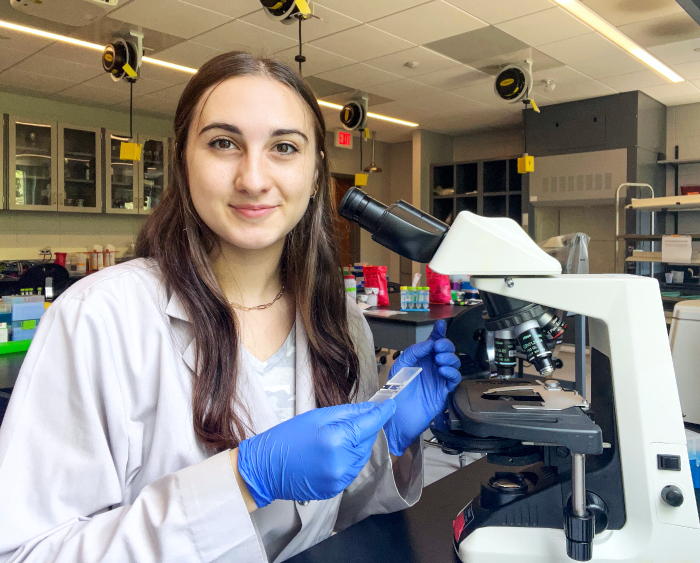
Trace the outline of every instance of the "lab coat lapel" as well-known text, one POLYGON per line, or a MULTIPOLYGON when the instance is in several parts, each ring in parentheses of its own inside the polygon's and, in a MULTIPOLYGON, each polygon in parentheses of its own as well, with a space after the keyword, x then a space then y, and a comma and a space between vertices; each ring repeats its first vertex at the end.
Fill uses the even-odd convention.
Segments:
POLYGON ((312 410, 316 408, 316 400, 313 388, 313 375, 308 350, 308 338, 304 328, 302 318, 297 309, 296 318, 295 330, 296 344, 295 369, 296 411, 296 415, 312 410))

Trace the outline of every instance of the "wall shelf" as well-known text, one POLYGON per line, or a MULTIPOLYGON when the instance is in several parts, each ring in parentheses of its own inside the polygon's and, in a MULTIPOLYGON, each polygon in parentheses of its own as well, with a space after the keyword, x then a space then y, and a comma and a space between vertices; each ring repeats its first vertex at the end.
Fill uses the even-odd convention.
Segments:
POLYGON ((509 159, 503 159, 431 165, 431 180, 430 213, 440 220, 450 224, 459 212, 466 211, 489 217, 509 217, 520 224, 522 223, 522 177, 517 172, 517 156, 509 159), (439 187, 445 189, 453 188, 455 193, 451 195, 437 195, 434 190, 439 187))
POLYGON ((638 199, 632 199, 629 205, 626 206, 626 209, 654 212, 655 211, 693 211, 700 210, 700 195, 688 195, 684 196, 678 196, 638 199))

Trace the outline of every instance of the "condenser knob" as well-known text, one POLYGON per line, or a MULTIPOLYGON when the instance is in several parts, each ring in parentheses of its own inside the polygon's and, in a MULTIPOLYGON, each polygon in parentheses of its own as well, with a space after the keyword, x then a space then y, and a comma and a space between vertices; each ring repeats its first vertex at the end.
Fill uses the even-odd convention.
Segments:
POLYGON ((662 499, 670 506, 675 507, 679 507, 683 504, 684 498, 682 492, 678 486, 672 485, 668 485, 662 489, 661 494, 662 499))

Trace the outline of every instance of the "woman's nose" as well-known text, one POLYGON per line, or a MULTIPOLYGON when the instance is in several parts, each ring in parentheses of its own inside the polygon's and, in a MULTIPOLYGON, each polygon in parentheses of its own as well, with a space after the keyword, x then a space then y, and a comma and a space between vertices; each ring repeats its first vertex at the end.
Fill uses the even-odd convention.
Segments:
POLYGON ((272 182, 269 168, 263 155, 248 151, 239 162, 234 180, 234 188, 250 195, 256 195, 268 191, 272 186, 272 182))

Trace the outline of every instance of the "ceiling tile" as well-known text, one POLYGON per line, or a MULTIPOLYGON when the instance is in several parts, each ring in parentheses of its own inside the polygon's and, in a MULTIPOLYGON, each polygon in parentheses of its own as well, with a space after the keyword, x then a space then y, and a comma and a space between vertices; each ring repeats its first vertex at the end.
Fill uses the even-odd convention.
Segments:
POLYGON ((431 94, 408 99, 404 103, 407 105, 428 111, 434 115, 449 115, 478 113, 480 111, 489 111, 493 109, 479 102, 472 101, 448 92, 443 91, 431 94))
POLYGON ((494 81, 490 76, 488 80, 484 80, 463 88, 451 90, 451 93, 469 100, 485 104, 495 109, 502 111, 515 112, 519 112, 523 107, 521 103, 511 104, 503 100, 495 93, 494 86, 494 81))
POLYGON ((586 5, 603 18, 615 26, 620 26, 641 21, 682 12, 684 10, 673 0, 581 0, 582 3, 586 5))
POLYGON ((51 94, 62 90, 75 84, 75 81, 52 77, 49 78, 45 75, 22 71, 14 68, 11 68, 0 73, 0 85, 5 86, 11 86, 29 89, 51 94))
POLYGON ((648 50, 663 62, 669 65, 681 64, 691 62, 700 61, 700 39, 691 39, 661 46, 651 47, 648 50))
POLYGON ((523 64, 528 60, 532 61, 532 66, 533 72, 545 71, 551 69, 563 67, 563 63, 533 48, 529 47, 528 48, 478 61, 473 61, 468 65, 480 71, 495 77, 507 66, 514 64, 523 64))
POLYGON ((410 106, 403 102, 396 101, 374 106, 372 111, 379 114, 420 123, 423 120, 430 116, 435 115, 432 111, 410 106))
MULTIPOLYGON (((56 42, 41 50, 40 55, 74 63, 91 66, 97 66, 97 68, 102 69, 101 64, 101 53, 93 50, 62 42, 56 42)), ((3 57, 0 53, 0 59, 3 57)))
POLYGON ((575 84, 589 80, 588 76, 578 71, 567 66, 560 66, 560 67, 539 71, 533 73, 533 80, 536 84, 551 78, 557 85, 570 84, 575 84))
POLYGON ((349 2, 346 0, 322 0, 320 4, 351 17, 367 22, 425 3, 430 0, 353 0, 349 2))
POLYGON ((410 98, 429 94, 439 92, 439 89, 408 79, 402 79, 367 88, 370 92, 394 100, 400 101, 410 98))
MULTIPOLYGON (((307 60, 302 65, 302 71, 305 76, 314 75, 354 64, 353 60, 329 52, 312 45, 304 45, 303 53, 307 60)), ((298 68, 298 63, 293 59, 298 53, 298 47, 294 47, 275 54, 275 58, 279 58, 294 68, 298 68)))
POLYGON ((134 0, 122 8, 118 8, 110 13, 110 18, 136 25, 140 25, 183 38, 190 38, 228 22, 232 18, 177 0, 159 0, 155 2, 151 0, 134 0))
POLYGON ((198 68, 209 60, 226 51, 217 49, 191 41, 186 41, 160 52, 152 57, 156 59, 173 63, 194 68, 198 68))
MULTIPOLYGON (((129 23, 108 17, 103 18, 90 24, 79 28, 70 35, 73 37, 86 41, 103 45, 111 42, 118 37, 128 37, 134 26, 129 23)), ((145 54, 150 55, 158 52, 183 42, 183 37, 173 35, 152 29, 149 26, 139 25, 138 28, 144 35, 143 43, 145 54)))
POLYGON ((442 0, 436 0, 408 9, 372 22, 373 26, 414 43, 423 44, 435 41, 487 26, 486 23, 442 0))
POLYGON ((488 78, 488 75, 480 71, 464 65, 415 77, 415 81, 444 90, 451 90, 467 86, 481 80, 488 78))
MULTIPOLYGON (((598 81, 620 92, 639 90, 646 87, 657 86, 667 84, 668 80, 654 71, 650 70, 643 70, 641 71, 599 79, 598 81)), ((700 73, 697 77, 700 78, 700 73)))
POLYGON ((74 84, 81 82, 105 73, 98 58, 93 66, 89 66, 43 56, 38 53, 24 60, 15 66, 15 69, 42 75, 53 78, 68 80, 74 84))
POLYGON ((234 50, 248 50, 257 55, 270 55, 278 51, 294 46, 297 42, 287 37, 239 20, 235 20, 198 36, 193 40, 197 43, 225 51, 234 50))
POLYGON ((462 9, 480 19, 490 24, 494 24, 520 17, 533 13, 551 8, 557 6, 550 0, 502 0, 498 1, 488 0, 446 0, 450 3, 462 9))
POLYGON ((603 78, 645 70, 649 68, 632 56, 621 50, 617 52, 612 52, 605 56, 595 58, 590 60, 572 63, 569 66, 582 73, 595 79, 603 78))
POLYGON ((233 1, 229 0, 183 0, 183 2, 189 4, 228 16, 232 18, 238 18, 260 9, 260 0, 237 0, 233 1))
POLYGON ((590 33, 591 29, 576 18, 560 8, 556 7, 501 23, 496 25, 496 27, 518 39, 534 47, 573 37, 590 33))
MULTIPOLYGON (((607 95, 616 94, 615 90, 594 80, 574 84, 567 84, 559 86, 553 91, 546 93, 546 97, 551 99, 556 102, 560 102, 597 97, 607 95)), ((539 86, 541 93, 543 90, 543 86, 539 86)))
POLYGON ((620 48, 599 34, 594 32, 538 46, 538 50, 558 60, 567 65, 583 61, 618 53, 623 52, 620 48))
POLYGON ((306 81, 310 86, 317 97, 322 98, 342 92, 346 92, 352 88, 346 86, 312 76, 306 77, 306 81))
POLYGON ((684 10, 679 13, 663 16, 652 19, 620 26, 619 29, 638 44, 645 48, 677 42, 700 37, 700 27, 684 10))
MULTIPOLYGON (((32 56, 31 52, 21 50, 17 50, 5 47, 0 50, 0 70, 3 70, 12 66, 27 58, 32 56)), ((2 85, 0 81, 0 86, 2 85)))
POLYGON ((684 96, 696 95, 700 94, 700 88, 691 82, 686 81, 681 83, 668 83, 663 85, 643 88, 641 90, 651 97, 663 102, 664 98, 678 98, 684 96))
MULTIPOLYGON (((302 23, 302 39, 306 43, 322 37, 360 25, 362 22, 320 5, 315 5, 313 13, 321 19, 312 18, 302 23)), ((298 25, 286 25, 271 19, 261 9, 240 19, 244 21, 291 38, 298 42, 298 25)))
POLYGON ((492 26, 488 26, 427 44, 427 47, 461 62, 469 64, 473 61, 486 59, 530 47, 528 45, 506 33, 492 26))
POLYGON ((425 74, 454 67, 459 66, 458 62, 424 47, 415 47, 410 49, 387 55, 366 61, 366 64, 407 78, 411 78, 425 74), (405 65, 408 61, 418 63, 417 68, 410 68, 405 65))
MULTIPOLYGON (((694 62, 686 63, 678 65, 674 65, 672 68, 683 77, 688 80, 695 80, 700 79, 700 60, 694 62)), ((664 83, 668 80, 663 79, 664 83)))
POLYGON ((9 48, 22 51, 35 52, 52 43, 54 41, 40 37, 5 28, 0 28, 0 54, 4 48, 9 48))
POLYGON ((388 82, 398 79, 397 75, 380 70, 361 63, 357 63, 349 66, 319 74, 317 77, 326 80, 361 90, 371 86, 388 82))
POLYGON ((313 45, 326 50, 357 61, 364 61, 413 47, 415 45, 369 25, 364 24, 314 41, 313 45))
POLYGON ((360 90, 350 90, 322 98, 325 101, 338 104, 343 105, 363 94, 367 95, 368 99, 368 107, 373 111, 375 106, 388 103, 394 101, 393 99, 380 96, 374 94, 358 91, 360 90))

